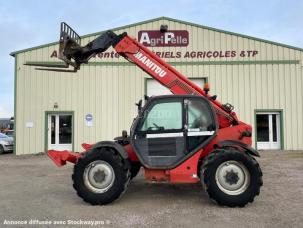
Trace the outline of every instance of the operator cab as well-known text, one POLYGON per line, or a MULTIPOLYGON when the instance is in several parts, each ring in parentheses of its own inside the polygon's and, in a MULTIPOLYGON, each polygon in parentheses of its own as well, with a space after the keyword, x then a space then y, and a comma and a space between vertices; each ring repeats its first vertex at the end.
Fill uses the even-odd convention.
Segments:
POLYGON ((144 106, 140 109, 139 113, 132 126, 131 133, 131 143, 143 165, 149 168, 172 169, 199 150, 215 137, 218 128, 213 107, 207 99, 201 96, 187 95, 166 95, 162 96, 151 97, 144 106))

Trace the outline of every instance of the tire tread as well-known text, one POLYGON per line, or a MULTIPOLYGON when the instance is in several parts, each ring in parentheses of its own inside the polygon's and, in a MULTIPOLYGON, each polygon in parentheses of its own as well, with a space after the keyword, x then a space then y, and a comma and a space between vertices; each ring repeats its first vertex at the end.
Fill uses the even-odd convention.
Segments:
POLYGON ((116 150, 109 148, 102 148, 100 152, 100 150, 92 150, 87 152, 81 157, 78 160, 74 167, 73 173, 72 175, 73 187, 76 191, 77 195, 84 200, 84 201, 93 205, 104 205, 115 201, 119 199, 126 191, 129 184, 131 175, 128 166, 124 163, 129 161, 123 160, 116 150), (123 185, 122 189, 119 190, 121 194, 115 194, 114 197, 109 200, 108 199, 105 203, 102 199, 98 199, 98 197, 89 197, 90 192, 86 191, 82 191, 77 183, 78 183, 78 181, 75 174, 79 168, 83 168, 82 165, 85 164, 86 160, 90 158, 91 157, 98 156, 98 152, 99 153, 107 154, 107 156, 112 156, 117 163, 119 167, 123 168, 124 172, 123 172, 125 176, 124 177, 125 182, 123 185))
POLYGON ((223 205, 233 207, 237 206, 240 207, 244 207, 248 202, 252 203, 254 200, 255 196, 259 195, 260 193, 260 188, 263 184, 262 176, 263 176, 260 166, 256 160, 251 156, 245 152, 240 152, 234 149, 217 149, 215 150, 205 157, 201 166, 201 181, 208 195, 212 200, 216 201, 219 205, 223 205), (213 166, 218 158, 228 159, 228 157, 233 156, 238 156, 239 152, 243 154, 245 159, 252 164, 252 165, 257 172, 257 180, 252 180, 256 186, 257 184, 256 191, 249 195, 251 196, 246 200, 236 204, 231 202, 228 202, 228 200, 222 200, 220 196, 219 198, 213 188, 210 178, 210 173, 211 166, 213 166))

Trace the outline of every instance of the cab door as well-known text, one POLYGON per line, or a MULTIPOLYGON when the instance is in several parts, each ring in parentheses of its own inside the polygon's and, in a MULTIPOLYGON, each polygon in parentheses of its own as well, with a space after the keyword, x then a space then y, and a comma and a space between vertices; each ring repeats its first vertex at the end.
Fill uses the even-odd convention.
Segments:
POLYGON ((182 98, 175 98, 171 97, 163 99, 158 99, 151 103, 142 113, 134 136, 134 142, 135 148, 141 158, 148 167, 167 167, 173 164, 177 160, 184 156, 185 147, 184 114, 184 106, 182 98))

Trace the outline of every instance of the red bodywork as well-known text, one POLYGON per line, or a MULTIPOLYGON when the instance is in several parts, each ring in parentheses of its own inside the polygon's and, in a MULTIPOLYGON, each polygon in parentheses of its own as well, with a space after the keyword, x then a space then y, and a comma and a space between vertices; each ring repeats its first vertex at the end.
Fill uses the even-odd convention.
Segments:
MULTIPOLYGON (((207 146, 196 153, 191 157, 178 166, 173 169, 169 170, 151 169, 145 168, 145 179, 148 181, 154 181, 159 182, 164 181, 174 183, 194 183, 199 181, 198 174, 198 165, 199 161, 213 150, 219 142, 226 140, 235 140, 251 146, 251 137, 241 137, 242 132, 246 131, 251 132, 252 130, 251 126, 239 121, 235 113, 233 112, 226 112, 222 104, 219 102, 210 98, 210 95, 201 88, 196 85, 171 66, 165 62, 152 52, 134 39, 126 35, 114 48, 121 55, 141 68, 157 81, 169 89, 174 94, 192 94, 207 97, 208 99, 215 109, 219 128, 216 136, 207 146), (234 121, 238 122, 238 125, 232 125, 234 121)), ((76 153, 65 151, 61 152, 52 150, 48 151, 48 156, 59 166, 65 165, 67 160, 72 163, 76 163, 78 158, 84 153, 90 149, 93 145, 87 144, 81 144, 85 151, 81 153, 76 153)), ((124 147, 128 154, 130 161, 135 162, 140 161, 131 145, 126 145, 124 147)))

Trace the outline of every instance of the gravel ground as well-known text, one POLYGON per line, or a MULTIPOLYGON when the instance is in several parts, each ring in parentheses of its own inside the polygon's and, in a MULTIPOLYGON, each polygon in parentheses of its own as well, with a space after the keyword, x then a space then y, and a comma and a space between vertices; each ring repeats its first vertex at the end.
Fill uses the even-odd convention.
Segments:
MULTIPOLYGON (((54 222, 77 223, 90 220, 98 222, 104 227, 303 227, 303 152, 281 151, 263 151, 259 160, 264 176, 264 185, 261 190, 260 196, 256 198, 254 203, 248 205, 244 208, 233 208, 221 207, 210 201, 200 185, 184 185, 150 184, 144 183, 142 171, 131 183, 128 190, 119 201, 107 206, 92 206, 85 203, 76 195, 72 187, 71 175, 73 166, 70 164, 58 169, 45 155, 17 156, 6 154, 0 156, 0 227, 31 227, 27 225, 6 225, 2 224, 13 220, 24 221, 28 223, 32 220, 39 220, 39 223, 50 221, 53 225, 45 225, 44 227, 53 227, 54 222)), ((67 227, 67 225, 56 225, 55 227, 67 227)), ((32 227, 43 227, 39 224, 32 227)), ((85 227, 93 227, 89 225, 85 227)))

